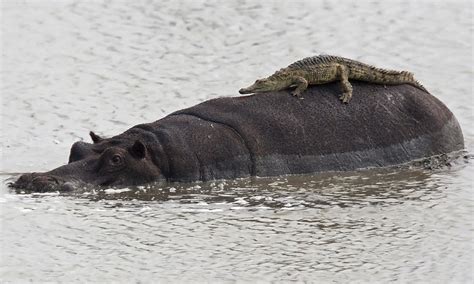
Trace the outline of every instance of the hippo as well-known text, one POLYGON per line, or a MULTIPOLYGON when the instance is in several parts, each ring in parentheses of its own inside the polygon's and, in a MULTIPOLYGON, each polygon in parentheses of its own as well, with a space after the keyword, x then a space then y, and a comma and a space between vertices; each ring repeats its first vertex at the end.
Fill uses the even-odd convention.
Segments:
POLYGON ((67 164, 47 172, 23 174, 10 186, 32 191, 71 190, 82 184, 98 186, 121 186, 138 185, 153 182, 186 182, 241 178, 257 176, 263 177, 293 174, 306 174, 331 171, 349 171, 368 168, 393 166, 428 157, 464 149, 464 140, 458 121, 447 107, 431 94, 407 84, 386 86, 355 81, 353 98, 350 104, 345 105, 338 102, 339 86, 335 83, 313 86, 304 91, 302 100, 291 96, 287 90, 239 97, 223 97, 209 100, 188 108, 174 112, 155 122, 137 125, 112 138, 103 138, 91 131, 90 135, 93 143, 76 142, 72 146, 67 164))

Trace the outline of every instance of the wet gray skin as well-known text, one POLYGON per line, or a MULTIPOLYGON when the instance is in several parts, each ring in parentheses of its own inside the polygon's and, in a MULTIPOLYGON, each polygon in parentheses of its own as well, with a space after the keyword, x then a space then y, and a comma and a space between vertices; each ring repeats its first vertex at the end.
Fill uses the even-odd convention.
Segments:
POLYGON ((69 163, 65 165, 44 173, 30 173, 24 174, 15 182, 11 184, 11 187, 24 190, 40 192, 55 191, 70 191, 84 184, 103 186, 126 185, 132 185, 144 183, 159 179, 161 174, 159 169, 152 162, 145 146, 142 142, 138 140, 131 146, 117 145, 104 148, 99 144, 103 141, 91 131, 91 136, 95 144, 80 142, 74 143, 70 151, 69 163))

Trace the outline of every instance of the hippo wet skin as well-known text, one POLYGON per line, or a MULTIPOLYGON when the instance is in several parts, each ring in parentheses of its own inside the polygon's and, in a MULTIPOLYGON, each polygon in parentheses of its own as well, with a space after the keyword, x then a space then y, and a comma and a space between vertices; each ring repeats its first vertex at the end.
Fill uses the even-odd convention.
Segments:
POLYGON ((68 164, 44 173, 31 173, 23 175, 11 186, 34 191, 67 190, 80 183, 103 186, 137 185, 155 181, 201 181, 256 176, 269 176, 310 173, 326 171, 345 171, 371 167, 381 167, 405 163, 412 160, 463 149, 464 143, 461 130, 456 119, 446 106, 433 96, 410 85, 386 86, 357 82, 353 82, 354 90, 352 102, 346 106, 337 100, 341 88, 335 83, 309 87, 303 94, 303 100, 293 97, 286 91, 265 93, 251 96, 217 98, 173 113, 153 123, 137 125, 119 135, 104 139, 91 132, 93 143, 77 142, 72 146, 68 164))

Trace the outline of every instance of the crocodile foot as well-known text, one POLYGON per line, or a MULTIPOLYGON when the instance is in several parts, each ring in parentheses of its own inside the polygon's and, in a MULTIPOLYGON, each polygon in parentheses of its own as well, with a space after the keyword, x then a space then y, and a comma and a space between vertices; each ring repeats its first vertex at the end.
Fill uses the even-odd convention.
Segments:
POLYGON ((338 98, 344 103, 348 103, 350 100, 352 96, 352 94, 347 92, 345 93, 344 93, 338 98))
POLYGON ((291 94, 293 96, 299 98, 301 98, 302 94, 301 96, 301 92, 299 92, 295 90, 296 91, 292 91, 291 94))

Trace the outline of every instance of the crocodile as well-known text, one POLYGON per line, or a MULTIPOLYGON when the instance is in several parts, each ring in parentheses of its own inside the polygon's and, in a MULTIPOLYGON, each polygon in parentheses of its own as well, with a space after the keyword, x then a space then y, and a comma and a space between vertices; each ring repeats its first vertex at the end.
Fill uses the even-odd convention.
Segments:
POLYGON ((279 70, 267 78, 256 80, 254 84, 248 87, 239 90, 240 94, 260 93, 274 91, 278 91, 293 87, 296 88, 290 93, 296 97, 301 97, 302 93, 311 85, 324 84, 340 80, 343 92, 339 98, 343 103, 347 103, 351 100, 353 88, 349 80, 357 80, 371 83, 387 85, 393 85, 408 84, 429 93, 414 77, 413 73, 406 71, 397 71, 378 68, 358 61, 337 56, 327 55, 320 55, 318 56, 308 57, 293 63, 287 67, 279 70))

